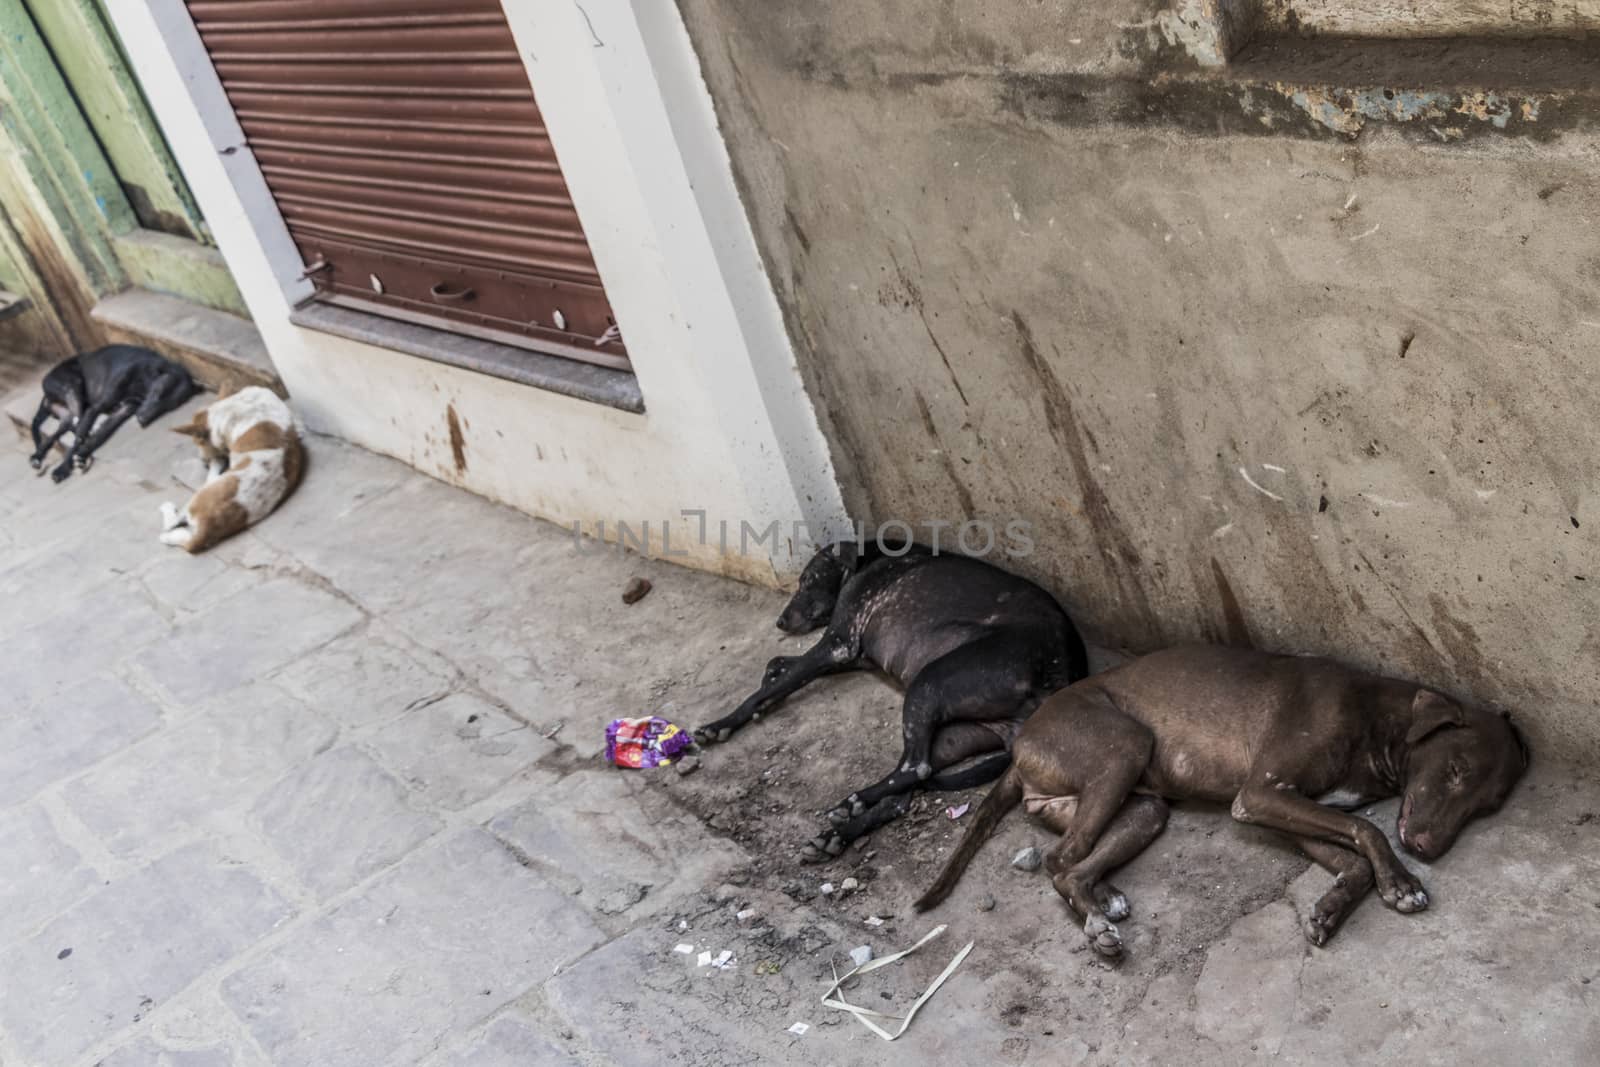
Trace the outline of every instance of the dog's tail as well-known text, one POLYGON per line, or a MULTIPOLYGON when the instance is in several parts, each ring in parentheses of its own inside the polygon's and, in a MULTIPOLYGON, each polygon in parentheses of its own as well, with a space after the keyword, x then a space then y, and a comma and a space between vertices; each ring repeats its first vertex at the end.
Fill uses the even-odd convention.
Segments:
POLYGON ((947 898, 976 854, 1007 813, 1022 800, 1024 791, 1021 776, 1013 765, 988 794, 979 807, 973 820, 934 884, 914 905, 915 911, 922 912, 937 906, 947 898))

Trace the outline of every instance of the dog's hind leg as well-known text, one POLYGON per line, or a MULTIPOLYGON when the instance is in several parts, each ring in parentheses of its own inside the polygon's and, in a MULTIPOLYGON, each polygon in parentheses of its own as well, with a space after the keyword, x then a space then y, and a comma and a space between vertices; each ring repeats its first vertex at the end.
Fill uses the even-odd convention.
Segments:
POLYGON ((157 377, 135 414, 140 427, 147 427, 159 417, 184 403, 197 390, 192 379, 184 370, 176 368, 157 377))
POLYGON ((1312 945, 1320 947, 1326 944, 1348 915, 1373 887, 1375 878, 1371 863, 1364 857, 1352 851, 1326 841, 1308 838, 1297 838, 1296 843, 1305 854, 1335 876, 1335 883, 1314 906, 1303 927, 1306 938, 1312 945))
POLYGON ((1030 699, 1039 673, 1032 660, 1015 657, 1013 635, 996 633, 956 649, 925 667, 908 685, 902 709, 903 749, 897 768, 882 779, 850 795, 828 813, 828 818, 839 826, 877 804, 882 798, 921 787, 936 769, 934 750, 939 736, 958 724, 1016 719, 1019 708, 1030 699))
POLYGON ((56 443, 73 425, 73 421, 57 412, 51 399, 47 397, 41 400, 40 406, 30 425, 30 429, 34 450, 30 457, 30 465, 36 470, 40 469, 47 454, 56 443), (53 414, 57 419, 57 425, 47 438, 43 433, 43 425, 53 414))
POLYGON ((1115 923, 1130 912, 1125 897, 1103 880, 1107 873, 1126 864, 1146 848, 1165 828, 1169 806, 1157 796, 1130 796, 1101 832, 1087 856, 1067 866, 1065 858, 1077 851, 1072 845, 1083 809, 1072 819, 1074 824, 1046 854, 1046 864, 1057 892, 1085 919, 1084 931, 1095 951, 1108 958, 1120 957, 1124 946, 1115 923))
POLYGON ((831 826, 802 847, 800 854, 801 862, 812 863, 823 862, 842 853, 848 845, 906 814, 910 807, 914 793, 900 793, 885 798, 872 807, 842 824, 831 826))
POLYGON ((135 408, 131 402, 125 401, 120 403, 101 420, 99 425, 88 437, 75 445, 71 458, 80 470, 87 470, 93 461, 93 453, 110 438, 121 425, 134 414, 135 408))
MULTIPOLYGON (((991 782, 1000 777, 1010 764, 1010 754, 1004 750, 994 751, 1003 744, 995 733, 977 724, 959 723, 942 729, 935 743, 934 764, 941 769, 920 785, 928 790, 949 791, 968 789, 991 782)), ((860 814, 826 829, 802 848, 801 858, 808 862, 818 862, 840 854, 847 845, 905 814, 909 809, 914 790, 887 796, 860 814)))

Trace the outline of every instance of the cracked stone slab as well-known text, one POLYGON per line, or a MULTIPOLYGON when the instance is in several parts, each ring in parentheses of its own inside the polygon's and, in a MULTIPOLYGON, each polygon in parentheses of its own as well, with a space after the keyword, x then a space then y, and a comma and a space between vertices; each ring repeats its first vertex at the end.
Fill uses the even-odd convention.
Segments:
POLYGON ((46 926, 38 934, 0 954, 0 1025, 29 1062, 60 1063, 73 1059, 104 1038, 141 1020, 152 1008, 266 935, 293 914, 293 908, 249 869, 220 855, 211 845, 189 846, 101 889, 46 926))
MULTIPOLYGON (((738 845, 709 833, 697 819, 670 807, 666 798, 644 792, 641 784, 627 782, 627 774, 649 774, 608 768, 573 773, 554 786, 496 816, 489 824, 490 831, 527 857, 556 884, 579 894, 579 901, 599 914, 639 916, 658 912, 689 891, 720 882, 728 872, 750 860, 738 845)), ((675 773, 670 766, 660 772, 675 773)))
POLYGON ((141 654, 137 663, 180 703, 190 706, 211 695, 234 689, 322 646, 363 619, 361 611, 341 598, 292 578, 275 578, 261 585, 241 591, 182 623, 168 639, 141 654))
POLYGON ((513 1017, 503 1017, 492 1022, 479 1037, 462 1048, 436 1061, 436 1067, 568 1067, 576 1061, 576 1057, 551 1042, 532 1021, 513 1017))
POLYGON ((1195 989, 1195 1027, 1200 1034, 1224 1046, 1247 1046, 1276 1056, 1293 1021, 1298 995, 1298 981, 1306 950, 1297 950, 1296 939, 1302 937, 1295 911, 1289 901, 1278 900, 1235 922, 1224 942, 1211 948, 1195 989))
MULTIPOLYGON (((0 806, 11 804, 58 780, 76 774, 160 725, 159 710, 120 680, 107 674, 93 674, 87 681, 66 690, 59 699, 45 701, 22 709, 12 708, 0 715, 0 806)), ((0 691, 4 688, 7 670, 0 667, 0 691)))
POLYGON ((276 950, 223 981, 223 997, 274 1062, 282 1067, 327 1067, 332 1064, 403 1063, 430 1049, 448 1032, 485 1019, 603 939, 600 932, 577 905, 515 859, 500 844, 480 830, 466 830, 417 853, 352 900, 300 930, 276 950))
POLYGON ((0 689, 16 704, 24 706, 59 702, 78 680, 111 668, 121 657, 144 646, 164 639, 171 632, 168 624, 143 594, 119 582, 102 588, 82 603, 54 602, 57 609, 42 616, 20 632, 4 639, 5 655, 0 661, 0 689))
POLYGON ((95 1067, 269 1067, 267 1061, 252 1047, 239 1022, 212 988, 198 993, 185 993, 171 1009, 160 1013, 134 1037, 96 1061, 95 1067))
POLYGON ((394 862, 442 828, 440 819, 411 807, 404 786, 365 753, 347 745, 320 755, 280 780, 259 799, 252 811, 252 819, 277 853, 293 867, 300 881, 322 898, 333 896, 394 862))
POLYGON ((447 662, 376 623, 363 631, 351 634, 290 664, 276 675, 277 681, 309 703, 351 727, 359 727, 397 717, 422 702, 448 692, 452 672, 447 662))
POLYGON ((11 943, 101 883, 99 877, 72 846, 62 839, 45 811, 35 805, 26 805, 0 812, 0 854, 7 868, 25 877, 0 878, 0 947, 11 943))
POLYGON ((213 551, 197 555, 169 552, 155 559, 137 573, 136 578, 155 598, 172 610, 185 613, 202 611, 218 602, 266 581, 266 574, 235 565, 221 553, 213 551))
POLYGON ((126 855, 165 838, 215 821, 218 815, 245 807, 284 773, 333 745, 338 727, 273 685, 262 683, 231 692, 69 784, 62 793, 69 806, 113 854, 126 855))
MULTIPOLYGON (((382 762, 405 781, 421 802, 448 810, 457 810, 486 797, 520 772, 526 771, 543 756, 556 750, 555 745, 524 723, 517 722, 496 707, 471 694, 457 693, 421 708, 382 728, 366 742, 382 762)), ((554 773, 534 771, 538 778, 554 783, 554 773)))

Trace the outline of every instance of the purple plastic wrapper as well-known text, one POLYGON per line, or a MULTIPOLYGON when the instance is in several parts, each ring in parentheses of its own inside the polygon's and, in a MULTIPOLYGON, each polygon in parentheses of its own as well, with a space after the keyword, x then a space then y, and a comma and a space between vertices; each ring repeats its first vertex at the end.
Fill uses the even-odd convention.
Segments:
POLYGON ((694 744, 693 736, 668 720, 653 716, 641 718, 625 718, 612 721, 607 727, 605 757, 607 761, 619 767, 639 769, 650 768, 671 764, 677 756, 694 744))

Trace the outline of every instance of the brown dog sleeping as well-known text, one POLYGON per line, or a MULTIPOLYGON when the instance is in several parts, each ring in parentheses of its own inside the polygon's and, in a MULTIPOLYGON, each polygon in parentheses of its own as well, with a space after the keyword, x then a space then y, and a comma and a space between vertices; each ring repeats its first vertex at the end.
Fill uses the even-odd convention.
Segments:
POLYGON ((1308 941, 1322 946, 1374 883, 1385 903, 1401 912, 1421 911, 1429 902, 1423 887, 1398 860, 1381 830, 1350 810, 1393 795, 1403 795, 1397 830, 1402 846, 1427 861, 1445 852, 1471 817, 1498 809, 1527 765, 1527 750, 1506 716, 1464 706, 1414 683, 1370 675, 1327 660, 1196 645, 1150 654, 1055 693, 1026 721, 1013 747, 1013 765, 991 791, 937 881, 916 905, 920 912, 941 903, 1005 813, 1020 802, 1062 836, 1045 854, 1055 888, 1085 920, 1085 933, 1101 955, 1118 957, 1123 949, 1115 922, 1127 916, 1127 900, 1102 878, 1149 846, 1167 822, 1167 800, 1198 799, 1229 803, 1234 819, 1288 833, 1308 856, 1337 876, 1334 886, 1316 904, 1304 927, 1308 941))

